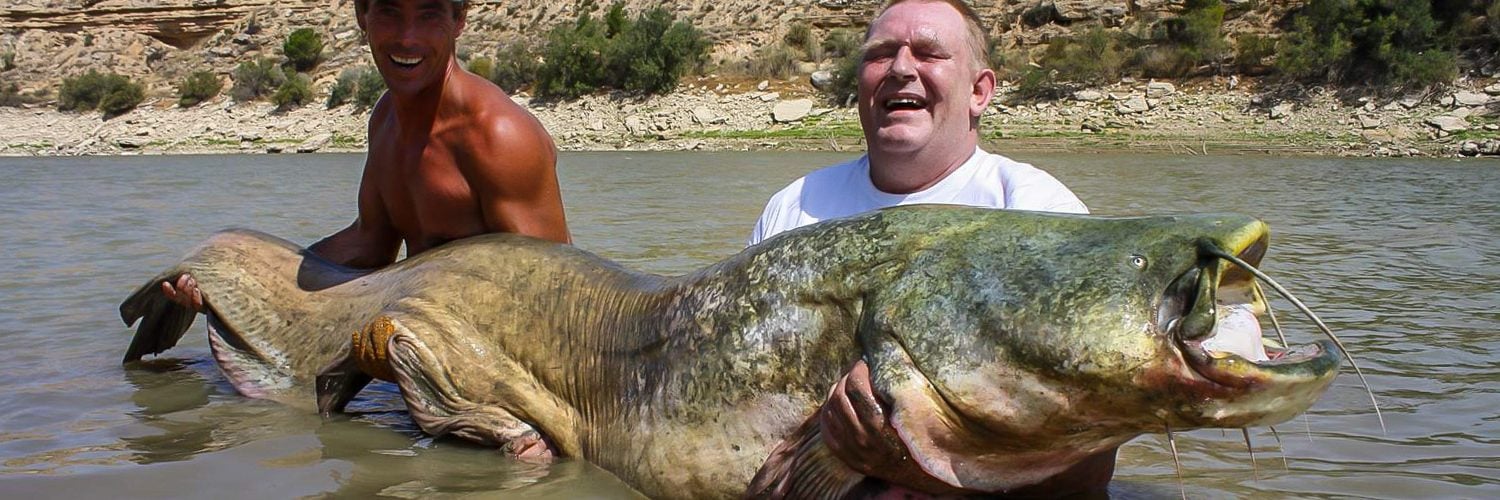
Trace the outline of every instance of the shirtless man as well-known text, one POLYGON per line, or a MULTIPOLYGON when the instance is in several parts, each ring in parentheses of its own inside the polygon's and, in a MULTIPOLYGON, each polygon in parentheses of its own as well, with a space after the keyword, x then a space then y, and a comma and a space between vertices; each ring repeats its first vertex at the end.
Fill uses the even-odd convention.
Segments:
MULTIPOLYGON (((555 169, 556 153, 552 140, 538 120, 490 82, 461 68, 455 57, 456 40, 465 25, 467 4, 461 0, 354 0, 358 24, 366 33, 375 64, 389 89, 373 108, 368 130, 369 148, 359 191, 357 218, 347 227, 309 246, 310 251, 331 261, 356 268, 378 268, 394 263, 403 242, 409 257, 453 240, 490 232, 512 232, 570 244, 555 169)), ((190 275, 162 283, 163 292, 175 302, 202 312, 203 299, 190 275)))

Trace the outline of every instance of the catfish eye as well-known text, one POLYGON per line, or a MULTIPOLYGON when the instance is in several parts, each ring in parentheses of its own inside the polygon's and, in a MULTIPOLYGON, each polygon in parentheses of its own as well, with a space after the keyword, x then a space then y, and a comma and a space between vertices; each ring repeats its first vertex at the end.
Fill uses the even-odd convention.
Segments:
POLYGON ((1138 255, 1133 255, 1129 257, 1129 262, 1131 266, 1139 270, 1143 270, 1147 268, 1148 264, 1147 260, 1144 256, 1138 255))

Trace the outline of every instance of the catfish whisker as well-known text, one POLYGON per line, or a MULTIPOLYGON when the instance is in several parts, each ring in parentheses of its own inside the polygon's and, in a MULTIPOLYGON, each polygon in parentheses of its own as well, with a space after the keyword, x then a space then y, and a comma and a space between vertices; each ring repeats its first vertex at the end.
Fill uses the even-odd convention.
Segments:
POLYGON ((1277 443, 1278 452, 1281 456, 1283 463, 1284 471, 1289 472, 1289 464, 1282 441, 1277 430, 1272 426, 1268 426, 1277 443))
POLYGON ((1254 481, 1258 481, 1258 466, 1255 457, 1255 451, 1251 441, 1250 435, 1247 428, 1241 428, 1243 437, 1249 453, 1250 460, 1252 464, 1252 478, 1254 481))
POLYGON ((1169 422, 1165 424, 1165 430, 1175 467, 1181 495, 1183 500, 1187 500, 1184 477, 1178 451, 1172 431, 1169 422))
POLYGON ((1283 348, 1288 348, 1290 345, 1286 338, 1274 311, 1269 301, 1265 296, 1259 282, 1252 282, 1252 292, 1254 293, 1255 299, 1265 306, 1267 314, 1280 341, 1283 348))
POLYGON ((1209 242, 1204 241, 1200 246, 1209 253, 1235 264, 1270 286, 1302 312, 1318 326, 1323 333, 1341 349, 1353 368, 1369 396, 1382 429, 1383 435, 1387 432, 1383 417, 1373 392, 1361 370, 1350 352, 1325 323, 1302 302, 1272 278, 1255 267, 1209 242))

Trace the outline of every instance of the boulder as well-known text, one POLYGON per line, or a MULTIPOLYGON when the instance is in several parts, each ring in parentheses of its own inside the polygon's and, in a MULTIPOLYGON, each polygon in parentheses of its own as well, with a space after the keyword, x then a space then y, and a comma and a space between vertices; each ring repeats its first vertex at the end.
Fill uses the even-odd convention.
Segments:
POLYGON ((803 120, 811 111, 814 103, 808 99, 797 99, 777 103, 772 110, 772 118, 774 122, 781 123, 788 123, 803 120))
POLYGON ((1468 126, 1467 121, 1462 118, 1450 115, 1443 115, 1430 118, 1424 122, 1446 133, 1450 133, 1467 130, 1468 126))
POLYGON ((1453 95, 1454 104, 1460 106, 1483 106, 1489 103, 1492 97, 1485 93, 1464 91, 1460 91, 1453 95))
POLYGON ((1096 102, 1104 99, 1105 95, 1101 92, 1096 90, 1089 89, 1087 90, 1081 90, 1073 93, 1073 99, 1082 102, 1096 102))
POLYGON ((1134 95, 1117 103, 1116 110, 1119 114, 1130 114, 1144 112, 1150 110, 1149 105, 1144 97, 1138 95, 1134 95))
POLYGON ((327 146, 331 143, 333 137, 331 133, 321 133, 309 138, 295 147, 294 151, 298 153, 310 153, 318 151, 327 146))
POLYGON ((811 86, 820 91, 829 91, 833 85, 835 76, 832 71, 825 70, 813 71, 809 78, 811 86))
POLYGON ((1289 117, 1294 107, 1292 103, 1281 103, 1271 108, 1268 115, 1270 119, 1281 119, 1289 117))
POLYGON ((1175 87, 1173 84, 1166 82, 1149 82, 1146 89, 1146 98, 1159 99, 1175 93, 1175 87))

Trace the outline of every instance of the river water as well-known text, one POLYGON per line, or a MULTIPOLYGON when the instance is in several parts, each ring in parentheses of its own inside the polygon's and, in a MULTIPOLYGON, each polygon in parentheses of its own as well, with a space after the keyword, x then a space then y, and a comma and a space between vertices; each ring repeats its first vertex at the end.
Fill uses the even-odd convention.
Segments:
MULTIPOLYGON (((635 493, 611 475, 578 460, 543 466, 521 464, 464 443, 426 438, 408 420, 391 385, 377 385, 351 407, 359 417, 325 423, 315 415, 238 396, 215 369, 199 322, 179 346, 143 366, 124 368, 119 362, 132 332, 120 323, 117 306, 127 294, 214 230, 232 226, 255 228, 307 244, 344 226, 352 219, 361 155, 0 158, 0 467, 0 498, 181 497, 250 498, 363 497, 631 498, 635 493)), ((1067 155, 1035 155, 1021 158, 1042 166, 1067 183, 1100 215, 1235 211, 1262 217, 1273 226, 1272 247, 1262 266, 1311 305, 1355 353, 1384 412, 1384 433, 1364 391, 1348 368, 1305 418, 1252 432, 1254 460, 1238 432, 1198 431, 1178 434, 1182 486, 1164 436, 1144 436, 1123 447, 1111 495, 1118 498, 1226 498, 1250 496, 1417 498, 1500 497, 1500 208, 1500 162, 1486 161, 1067 155)), ((631 153, 563 153, 558 167, 575 244, 636 269, 671 274, 696 269, 739 250, 766 197, 808 169, 849 157, 832 153, 631 153)), ((1303 321, 1293 323, 1293 340, 1311 341, 1313 328, 1303 321)))

